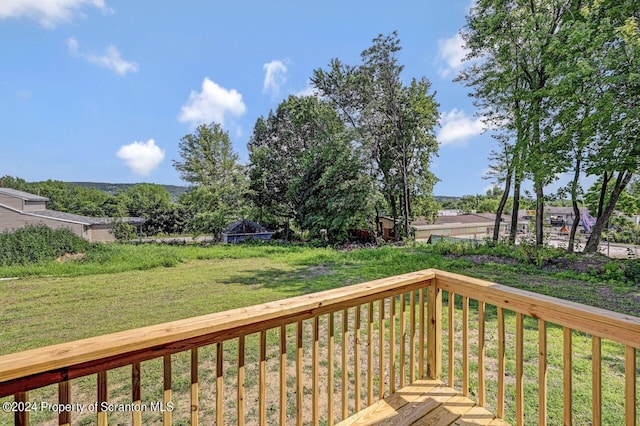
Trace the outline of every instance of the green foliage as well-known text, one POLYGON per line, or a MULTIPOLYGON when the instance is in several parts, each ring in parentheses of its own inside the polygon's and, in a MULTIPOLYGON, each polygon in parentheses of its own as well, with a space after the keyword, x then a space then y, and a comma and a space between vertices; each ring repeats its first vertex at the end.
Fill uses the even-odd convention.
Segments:
POLYGON ((116 219, 113 223, 110 231, 115 238, 120 241, 127 241, 132 239, 136 237, 136 227, 120 219, 116 219))
POLYGON ((351 145, 351 136, 330 104, 313 97, 290 97, 278 106, 277 111, 266 118, 258 119, 249 146, 251 165, 249 172, 250 188, 249 196, 259 208, 260 220, 275 221, 276 229, 287 227, 292 219, 303 232, 308 232, 310 237, 322 244, 326 243, 325 238, 331 243, 337 243, 345 240, 350 229, 366 226, 367 219, 374 214, 369 202, 372 190, 372 184, 360 155, 351 145))
POLYGON ((182 232, 184 228, 184 213, 180 207, 172 202, 170 193, 163 186, 159 185, 143 183, 129 188, 124 193, 120 194, 120 198, 123 199, 130 215, 136 217, 143 217, 145 221, 141 228, 142 234, 146 236, 164 234, 177 234, 182 232))
POLYGON ((624 271, 625 278, 636 285, 640 285, 640 259, 630 259, 625 262, 624 271))
POLYGON ((232 147, 228 134, 216 122, 209 125, 201 124, 193 134, 184 135, 179 144, 179 151, 182 161, 174 161, 174 166, 184 180, 195 185, 180 197, 180 204, 185 208, 178 215, 188 217, 185 227, 192 232, 212 235, 217 239, 221 239, 221 232, 228 223, 242 216, 244 205, 243 201, 247 184, 243 171, 238 163, 238 158, 232 147))
MULTIPOLYGON (((315 69, 311 82, 332 104, 347 127, 353 131, 353 141, 359 146, 366 161, 376 194, 376 210, 402 220, 398 234, 400 238, 409 236, 410 222, 415 215, 414 199, 430 197, 437 179, 429 169, 431 158, 437 153, 438 147, 434 131, 439 118, 438 107, 434 94, 429 93, 432 84, 425 78, 413 79, 409 85, 404 84, 401 77, 403 68, 398 59, 401 48, 397 32, 386 35, 380 35, 373 39, 373 45, 361 53, 362 64, 355 66, 345 65, 338 59, 332 59, 327 70, 315 69)), ((432 216, 433 211, 427 211, 435 204, 426 202, 421 205, 423 215, 432 216)))
POLYGON ((28 226, 12 232, 5 232, 0 235, 0 266, 21 265, 53 260, 67 253, 77 253, 86 251, 91 247, 90 243, 74 234, 71 230, 66 228, 52 229, 43 225, 37 226, 28 226))

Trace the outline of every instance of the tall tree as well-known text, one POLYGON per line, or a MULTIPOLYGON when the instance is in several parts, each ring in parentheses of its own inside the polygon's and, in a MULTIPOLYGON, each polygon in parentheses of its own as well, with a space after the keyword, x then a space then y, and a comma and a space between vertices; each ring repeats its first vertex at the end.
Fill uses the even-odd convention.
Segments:
POLYGON ((314 238, 321 237, 321 230, 326 230, 328 239, 332 242, 339 242, 345 238, 348 230, 365 225, 369 204, 370 183, 365 172, 361 154, 351 143, 352 138, 330 103, 311 97, 290 97, 278 106, 277 110, 265 119, 261 117, 257 121, 248 147, 251 165, 249 169, 250 185, 250 198, 268 214, 289 229, 288 225, 292 219, 302 230, 309 231, 314 238))
POLYGON ((203 124, 197 127, 196 131, 181 138, 179 145, 179 153, 182 159, 173 161, 174 166, 180 173, 182 179, 194 185, 181 199, 181 203, 187 206, 191 212, 192 219, 189 226, 195 232, 203 232, 210 233, 216 238, 220 238, 224 226, 230 221, 238 218, 241 214, 246 187, 246 180, 242 169, 238 163, 238 156, 234 151, 228 135, 217 122, 207 125, 203 124))
MULTIPOLYGON (((378 189, 387 203, 376 207, 377 211, 390 209, 393 219, 402 218, 401 232, 396 232, 397 237, 409 235, 409 224, 413 216, 412 203, 416 196, 429 197, 436 178, 429 170, 430 159, 438 149, 433 130, 439 118, 434 94, 429 94, 430 84, 425 78, 414 80, 408 86, 403 84, 401 77, 403 66, 399 64, 398 57, 401 47, 397 32, 386 36, 380 35, 373 40, 372 46, 361 53, 362 64, 357 66, 344 65, 336 58, 330 62, 328 70, 316 69, 311 81, 324 97, 332 102, 339 111, 346 125, 352 128, 370 163, 371 177, 379 184, 378 189)), ((422 206, 431 205, 423 201, 422 206)))
POLYGON ((640 126, 640 51, 640 9, 636 1, 590 0, 580 11, 585 20, 585 26, 577 28, 582 33, 587 30, 591 36, 589 40, 582 40, 584 60, 593 70, 596 94, 596 135, 589 146, 586 161, 586 173, 603 176, 597 221, 585 246, 585 252, 595 252, 598 247, 601 234, 612 215, 619 198, 639 167, 640 151, 640 138, 637 130, 640 126), (605 204, 606 193, 610 194, 605 204))
MULTIPOLYGON (((543 244, 544 203, 544 187, 555 179, 558 173, 564 171, 565 165, 561 160, 563 147, 553 136, 553 110, 550 104, 552 92, 552 70, 563 54, 552 47, 566 16, 573 6, 569 1, 551 0, 478 0, 470 12, 463 34, 471 58, 479 60, 463 74, 468 85, 474 87, 474 94, 482 105, 488 106, 488 120, 498 118, 498 122, 515 133, 517 156, 513 166, 520 167, 532 179, 536 198, 536 245, 543 244)), ((516 172, 516 183, 520 183, 521 171, 516 172)))

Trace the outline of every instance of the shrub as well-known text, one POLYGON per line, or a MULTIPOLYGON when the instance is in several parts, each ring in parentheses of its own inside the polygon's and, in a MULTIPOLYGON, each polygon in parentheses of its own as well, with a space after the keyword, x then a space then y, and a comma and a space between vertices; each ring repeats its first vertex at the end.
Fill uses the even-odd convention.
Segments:
POLYGON ((0 265, 5 266, 34 263, 52 260, 66 253, 77 253, 86 251, 92 245, 66 228, 52 229, 43 225, 25 227, 12 232, 5 232, 0 234, 0 265))
POLYGON ((624 270, 624 274, 627 280, 637 285, 640 285, 640 259, 630 259, 625 262, 624 270))

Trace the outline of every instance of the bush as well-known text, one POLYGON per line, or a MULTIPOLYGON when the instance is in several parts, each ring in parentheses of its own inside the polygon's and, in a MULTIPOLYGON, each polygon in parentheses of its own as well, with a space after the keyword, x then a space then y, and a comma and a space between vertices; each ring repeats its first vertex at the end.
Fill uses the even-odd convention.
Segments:
POLYGON ((640 285, 640 259, 630 259, 625 262, 624 270, 624 274, 627 280, 637 285, 640 285))
POLYGON ((5 232, 0 234, 0 266, 21 265, 53 260, 66 253, 77 253, 86 251, 92 244, 76 235, 68 228, 52 229, 43 225, 25 227, 12 232, 5 232))

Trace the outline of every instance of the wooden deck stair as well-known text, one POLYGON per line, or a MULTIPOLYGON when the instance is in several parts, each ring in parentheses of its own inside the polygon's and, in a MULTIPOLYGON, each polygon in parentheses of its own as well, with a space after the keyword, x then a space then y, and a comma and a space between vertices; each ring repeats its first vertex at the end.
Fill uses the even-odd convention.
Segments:
POLYGON ((446 386, 439 380, 422 379, 415 382, 411 385, 405 387, 339 423, 338 426, 365 425, 427 425, 431 426, 440 425, 509 425, 502 420, 497 418, 491 413, 455 390, 446 386))

